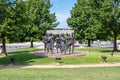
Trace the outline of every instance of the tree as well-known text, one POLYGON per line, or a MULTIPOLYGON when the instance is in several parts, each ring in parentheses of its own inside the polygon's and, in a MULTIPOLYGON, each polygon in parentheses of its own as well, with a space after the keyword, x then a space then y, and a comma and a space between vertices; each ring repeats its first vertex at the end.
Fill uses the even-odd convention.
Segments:
POLYGON ((27 3, 28 9, 28 16, 30 21, 30 25, 28 27, 27 29, 26 27, 28 35, 26 35, 26 39, 30 40, 31 42, 31 47, 33 47, 33 41, 37 39, 42 39, 42 36, 45 34, 46 30, 52 29, 59 24, 54 22, 56 22, 56 20, 55 13, 50 13, 50 9, 52 5, 50 4, 50 0, 28 0, 28 5, 27 3))
POLYGON ((117 37, 120 33, 120 0, 105 0, 103 4, 102 2, 101 15, 100 13, 101 19, 101 21, 104 26, 104 29, 106 29, 110 31, 111 31, 111 32, 113 35, 114 42, 114 46, 113 50, 116 51, 117 49, 117 37))
POLYGON ((2 43, 2 53, 5 53, 6 57, 7 55, 6 50, 5 39, 6 33, 5 24, 4 26, 5 22, 6 10, 5 11, 6 5, 6 1, 4 0, 0 0, 0 36, 2 43))
POLYGON ((2 53, 5 53, 7 57, 5 42, 7 41, 5 40, 7 40, 11 42, 19 41, 19 39, 20 41, 19 36, 21 36, 25 33, 23 33, 23 28, 24 30, 26 23, 27 25, 27 17, 29 17, 25 14, 26 12, 25 3, 21 0, 17 0, 15 1, 17 2, 13 3, 7 1, 2 4, 5 6, 2 6, 4 10, 4 15, 3 13, 4 17, 4 20, 3 18, 4 22, 2 24, 1 28, 1 32, 2 46, 3 50, 2 48, 2 53))
POLYGON ((8 27, 8 31, 9 33, 7 35, 8 41, 13 42, 20 42, 26 40, 24 39, 24 35, 25 31, 24 33, 26 26, 27 25, 29 20, 28 21, 28 16, 26 12, 27 12, 27 11, 26 7, 27 9, 26 4, 23 0, 17 0, 14 2, 15 3, 11 5, 10 8, 7 9, 6 23, 7 29, 8 27))
POLYGON ((120 33, 117 38, 117 40, 120 40, 120 33))
POLYGON ((56 21, 55 17, 55 13, 50 13, 49 9, 50 9, 52 5, 50 4, 50 0, 21 0, 17 0, 10 2, 8 1, 10 0, 0 0, 0 37, 3 44, 2 45, 2 52, 6 54, 7 55, 6 51, 6 47, 5 44, 6 40, 10 42, 22 42, 28 40, 32 41, 31 42, 31 48, 33 46, 32 43, 35 40, 41 39, 42 37, 45 33, 47 29, 51 29, 59 24, 55 23, 56 21))
POLYGON ((97 18, 98 18, 98 14, 100 13, 97 12, 99 7, 98 4, 101 5, 97 2, 99 1, 93 0, 94 1, 88 0, 77 0, 77 3, 76 3, 71 11, 71 15, 70 19, 69 17, 67 21, 68 25, 72 27, 75 31, 75 35, 77 39, 84 39, 88 40, 88 46, 92 46, 90 44, 91 40, 93 40, 97 38, 97 35, 96 35, 99 30, 101 26, 101 25, 97 18))

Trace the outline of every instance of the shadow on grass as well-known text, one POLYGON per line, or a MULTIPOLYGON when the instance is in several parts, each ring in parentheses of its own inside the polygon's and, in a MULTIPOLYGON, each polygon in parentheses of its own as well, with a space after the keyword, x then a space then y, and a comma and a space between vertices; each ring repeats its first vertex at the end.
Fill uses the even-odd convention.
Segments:
POLYGON ((28 52, 26 53, 31 52, 42 50, 43 49, 39 49, 29 48, 25 48, 27 49, 13 51, 8 53, 11 54, 17 54, 15 53, 19 54, 17 53, 23 53, 24 51, 24 53, 28 52))
POLYGON ((100 50, 100 52, 108 52, 108 53, 113 51, 111 50, 100 50))
MULTIPOLYGON (((10 52, 9 55, 5 57, 2 57, 0 58, 0 65, 8 65, 13 63, 11 63, 10 58, 15 58, 15 65, 28 65, 29 63, 31 63, 31 61, 30 61, 31 59, 40 59, 40 58, 46 58, 46 57, 35 56, 33 53, 34 51, 37 51, 37 50, 21 50, 21 51, 16 51, 16 52, 14 51, 14 52, 10 52)), ((32 62, 33 62, 33 61, 32 62)))
POLYGON ((120 50, 115 51, 111 50, 102 50, 99 52, 109 52, 107 53, 112 52, 120 52, 120 50))

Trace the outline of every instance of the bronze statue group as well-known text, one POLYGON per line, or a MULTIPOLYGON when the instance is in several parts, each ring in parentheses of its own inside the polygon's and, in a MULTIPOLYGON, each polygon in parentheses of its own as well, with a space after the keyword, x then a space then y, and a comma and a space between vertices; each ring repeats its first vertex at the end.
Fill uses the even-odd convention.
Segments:
POLYGON ((70 34, 56 34, 48 33, 43 37, 44 49, 45 53, 49 54, 48 53, 54 54, 52 53, 56 51, 56 53, 67 54, 73 54, 74 48, 74 41, 75 43, 74 38, 74 33, 70 34))

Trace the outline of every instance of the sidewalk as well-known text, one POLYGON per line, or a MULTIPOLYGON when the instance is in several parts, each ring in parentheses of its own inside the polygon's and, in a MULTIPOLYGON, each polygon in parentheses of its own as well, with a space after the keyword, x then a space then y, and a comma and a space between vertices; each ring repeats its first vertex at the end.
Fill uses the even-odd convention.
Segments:
POLYGON ((81 65, 83 64, 79 65, 62 65, 58 64, 54 65, 14 65, 4 66, 0 65, 0 68, 79 68, 92 67, 115 67, 120 66, 120 63, 104 63, 102 64, 89 64, 81 65))

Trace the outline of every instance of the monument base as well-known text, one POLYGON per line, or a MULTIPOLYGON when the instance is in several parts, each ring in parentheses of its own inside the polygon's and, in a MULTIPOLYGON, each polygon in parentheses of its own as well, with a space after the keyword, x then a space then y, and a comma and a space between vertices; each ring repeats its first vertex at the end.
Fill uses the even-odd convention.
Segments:
POLYGON ((85 56, 85 53, 79 52, 73 52, 73 55, 71 52, 70 54, 68 53, 64 54, 66 53, 59 53, 61 52, 57 53, 58 52, 54 53, 56 52, 50 53, 51 52, 47 53, 46 53, 43 51, 38 51, 34 52, 34 55, 44 57, 55 57, 59 56, 62 57, 66 57, 79 56, 85 56))

